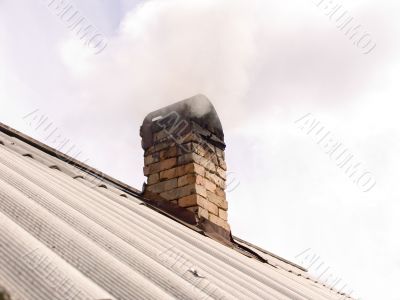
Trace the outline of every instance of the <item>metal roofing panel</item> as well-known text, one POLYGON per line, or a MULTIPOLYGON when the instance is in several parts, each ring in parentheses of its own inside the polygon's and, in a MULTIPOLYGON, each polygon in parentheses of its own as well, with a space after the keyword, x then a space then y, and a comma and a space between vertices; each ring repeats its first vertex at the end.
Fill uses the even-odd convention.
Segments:
MULTIPOLYGON (((113 297, 117 299, 316 299, 344 299, 344 297, 304 277, 304 272, 286 262, 281 262, 275 257, 264 255, 275 262, 273 266, 248 257, 185 226, 144 205, 142 201, 126 193, 107 180, 103 180, 100 188, 98 180, 93 182, 93 176, 16 138, 0 133, 0 179, 0 219, 7 225, 0 232, 0 237, 9 240, 11 236, 6 236, 9 227, 26 242, 27 251, 40 245, 40 249, 53 257, 57 267, 78 282, 88 282, 84 290, 91 299, 101 299, 96 297, 113 297)), ((9 291, 20 299, 37 299, 23 292, 27 288, 48 291, 51 282, 41 281, 43 286, 32 285, 27 280, 20 288, 16 283, 17 277, 9 275, 8 263, 0 255, 0 285, 10 286, 9 291)), ((1 244, 4 253, 12 253, 16 247, 7 242, 1 244)), ((21 260, 16 272, 27 268, 21 260)), ((57 295, 52 298, 46 297, 41 299, 58 299, 57 295)))
POLYGON ((70 298, 78 300, 97 299, 114 299, 111 295, 95 284, 82 274, 37 240, 2 213, 0 213, 0 260, 8 263, 2 263, 0 275, 0 282, 6 285, 13 296, 13 299, 48 299, 61 300, 70 298))

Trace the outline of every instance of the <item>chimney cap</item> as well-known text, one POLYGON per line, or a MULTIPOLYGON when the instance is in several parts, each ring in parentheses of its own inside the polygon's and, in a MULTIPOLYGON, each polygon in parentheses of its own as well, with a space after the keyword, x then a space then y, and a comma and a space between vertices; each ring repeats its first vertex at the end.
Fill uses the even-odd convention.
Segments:
POLYGON ((177 119, 175 122, 180 122, 180 120, 193 121, 214 134, 222 141, 224 141, 224 135, 221 123, 217 113, 211 101, 205 96, 201 94, 192 97, 175 103, 152 112, 147 115, 144 120, 140 130, 140 134, 143 140, 143 148, 146 149, 150 147, 152 143, 152 130, 153 122, 174 114, 177 119))

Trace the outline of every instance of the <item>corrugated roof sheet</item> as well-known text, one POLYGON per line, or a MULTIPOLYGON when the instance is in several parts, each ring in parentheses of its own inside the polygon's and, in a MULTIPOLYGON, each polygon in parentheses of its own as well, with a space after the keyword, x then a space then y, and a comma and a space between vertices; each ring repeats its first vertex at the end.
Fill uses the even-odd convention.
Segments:
POLYGON ((237 241, 266 259, 269 263, 263 263, 215 241, 151 208, 122 185, 106 176, 95 179, 93 172, 83 171, 57 156, 47 154, 40 143, 26 143, 26 137, 4 131, 0 133, 0 286, 4 286, 14 299, 127 299, 300 299, 344 299, 345 297, 311 279, 304 269, 240 240, 237 241))

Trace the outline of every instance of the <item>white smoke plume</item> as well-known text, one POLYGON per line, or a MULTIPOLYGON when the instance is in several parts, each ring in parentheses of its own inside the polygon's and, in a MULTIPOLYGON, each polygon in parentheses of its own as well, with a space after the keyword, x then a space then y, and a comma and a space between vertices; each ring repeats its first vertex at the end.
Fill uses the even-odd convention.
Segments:
POLYGON ((182 100, 200 93, 206 95, 220 110, 234 108, 239 112, 244 109, 246 95, 249 87, 249 71, 255 66, 255 30, 252 14, 255 5, 249 5, 246 11, 243 11, 243 2, 233 1, 206 1, 182 0, 164 1, 157 0, 146 2, 125 17, 115 38, 110 41, 108 50, 96 57, 88 55, 81 60, 69 59, 75 41, 70 41, 64 45, 64 54, 65 62, 79 80, 84 97, 89 102, 93 103, 93 109, 99 112, 122 113, 117 107, 121 107, 125 112, 129 106, 138 118, 154 110, 161 108, 176 101, 182 100))

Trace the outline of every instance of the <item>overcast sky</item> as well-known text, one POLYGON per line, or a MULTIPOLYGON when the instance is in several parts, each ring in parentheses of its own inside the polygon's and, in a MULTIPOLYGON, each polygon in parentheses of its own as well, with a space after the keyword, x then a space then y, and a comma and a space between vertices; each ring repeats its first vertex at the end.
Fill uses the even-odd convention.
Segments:
POLYGON ((139 128, 146 113, 199 93, 205 94, 214 104, 224 127, 227 147, 226 154, 233 190, 228 193, 230 223, 234 234, 288 259, 306 265, 313 253, 319 257, 318 264, 325 263, 320 269, 309 268, 317 276, 323 268, 342 280, 338 287, 348 284, 344 290, 364 299, 400 300, 397 287, 400 276, 400 184, 399 70, 400 2, 387 0, 341 1, 347 16, 353 17, 352 26, 368 34, 358 45, 336 27, 335 16, 329 17, 329 10, 321 0, 161 0, 155 1, 123 0, 73 0, 74 7, 107 39, 107 47, 96 55, 60 19, 48 5, 49 0, 28 1, 0 0, 0 121, 52 146, 65 139, 75 146, 73 153, 82 152, 77 158, 137 188, 142 186, 143 151, 140 145, 139 128), (346 175, 315 138, 302 129, 310 125, 312 118, 320 122, 331 137, 348 149, 376 181, 376 186, 365 192, 346 175), (47 117, 48 130, 35 129, 39 116, 47 117), (50 129, 56 130, 58 138, 47 138, 50 129), (294 123, 307 114, 308 122, 294 123), (375 42, 377 47, 365 53, 375 42))

